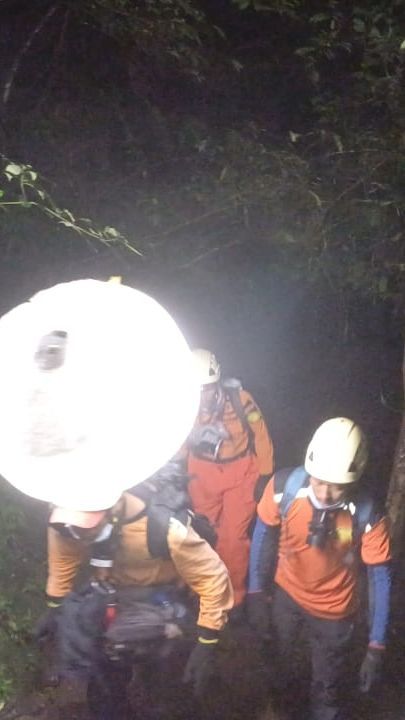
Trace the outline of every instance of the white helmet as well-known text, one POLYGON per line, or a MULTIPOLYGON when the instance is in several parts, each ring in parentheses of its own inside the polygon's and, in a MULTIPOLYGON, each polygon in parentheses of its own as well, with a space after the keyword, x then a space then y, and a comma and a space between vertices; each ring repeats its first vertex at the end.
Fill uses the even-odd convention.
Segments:
POLYGON ((211 351, 204 349, 196 349, 193 350, 198 378, 201 385, 206 385, 213 384, 219 381, 220 377, 220 365, 215 355, 211 351))
POLYGON ((87 279, 57 285, 38 293, 30 301, 16 307, 0 319, 0 474, 16 487, 29 495, 61 507, 82 511, 98 511, 113 506, 123 491, 145 480, 162 466, 178 451, 193 426, 200 402, 200 388, 191 351, 174 321, 164 308, 148 295, 124 285, 87 279), (164 347, 170 348, 170 353, 161 353, 164 347))
POLYGON ((327 420, 315 432, 308 446, 305 461, 305 469, 309 475, 322 481, 338 484, 347 484, 355 482, 359 479, 365 467, 367 460, 367 448, 365 436, 359 426, 353 421, 344 417, 338 417, 327 420))

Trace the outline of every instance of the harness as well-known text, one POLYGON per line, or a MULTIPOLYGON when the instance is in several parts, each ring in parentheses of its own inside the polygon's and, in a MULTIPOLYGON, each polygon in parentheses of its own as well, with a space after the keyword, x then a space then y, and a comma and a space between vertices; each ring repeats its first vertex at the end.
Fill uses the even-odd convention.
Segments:
POLYGON ((240 395, 242 386, 239 380, 235 378, 229 378, 222 381, 220 397, 216 407, 211 416, 211 422, 203 425, 197 425, 190 435, 189 440, 189 445, 192 449, 193 455, 201 459, 221 464, 229 463, 242 458, 249 454, 256 454, 255 441, 255 435, 246 414, 246 409, 243 405, 240 395), (239 454, 228 458, 218 458, 218 454, 222 444, 229 436, 222 421, 222 417, 226 402, 230 403, 247 437, 247 445, 239 454))

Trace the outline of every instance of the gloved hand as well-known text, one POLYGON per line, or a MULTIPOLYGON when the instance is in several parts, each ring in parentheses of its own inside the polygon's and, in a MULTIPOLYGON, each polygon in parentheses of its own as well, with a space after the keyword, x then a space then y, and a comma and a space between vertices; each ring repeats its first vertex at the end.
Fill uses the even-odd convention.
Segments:
POLYGON ((41 645, 48 641, 53 639, 57 633, 60 614, 60 606, 47 607, 47 610, 41 615, 34 628, 33 633, 34 639, 41 645))
POLYGON ((263 475, 260 475, 256 483, 254 490, 254 499, 257 504, 261 499, 265 489, 268 483, 271 478, 271 474, 267 474, 263 475))
POLYGON ((359 683, 360 692, 364 693, 368 693, 376 682, 380 679, 381 675, 385 649, 383 648, 377 648, 369 646, 364 659, 360 668, 359 683))
POLYGON ((269 629, 270 615, 270 609, 268 599, 263 591, 259 591, 257 592, 248 593, 245 600, 246 604, 246 610, 248 622, 250 626, 259 636, 264 637, 267 633, 269 629))
POLYGON ((195 696, 201 698, 210 679, 217 674, 217 660, 216 656, 217 650, 218 638, 209 640, 199 636, 197 643, 194 647, 189 657, 184 671, 183 678, 183 683, 192 683, 195 696))

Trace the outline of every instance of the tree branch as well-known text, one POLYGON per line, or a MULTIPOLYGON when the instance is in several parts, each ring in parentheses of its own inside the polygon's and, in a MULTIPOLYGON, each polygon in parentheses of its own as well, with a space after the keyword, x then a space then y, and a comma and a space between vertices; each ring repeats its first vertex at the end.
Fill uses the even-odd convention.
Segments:
POLYGON ((54 15, 58 7, 58 2, 50 7, 45 15, 41 19, 33 29, 24 44, 21 48, 15 59, 7 79, 4 85, 2 97, 3 106, 5 107, 8 102, 13 84, 23 58, 31 46, 35 38, 41 31, 50 18, 54 15))

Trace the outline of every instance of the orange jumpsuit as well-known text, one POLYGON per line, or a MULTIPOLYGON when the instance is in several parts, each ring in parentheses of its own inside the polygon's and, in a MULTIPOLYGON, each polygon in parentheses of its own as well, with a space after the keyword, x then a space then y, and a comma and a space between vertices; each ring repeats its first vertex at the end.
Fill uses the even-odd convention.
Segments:
POLYGON ((273 445, 260 410, 249 393, 240 388, 240 397, 246 418, 253 432, 254 448, 250 449, 249 436, 230 400, 226 398, 220 416, 216 413, 215 418, 206 416, 197 418, 200 425, 221 421, 228 433, 230 439, 224 440, 215 459, 198 457, 191 449, 188 453, 188 472, 190 476, 189 491, 194 510, 208 517, 215 528, 218 536, 216 550, 228 569, 234 590, 235 606, 240 605, 246 593, 246 580, 248 567, 250 544, 248 533, 256 508, 254 497, 254 489, 260 475, 270 475, 273 471, 273 445))

